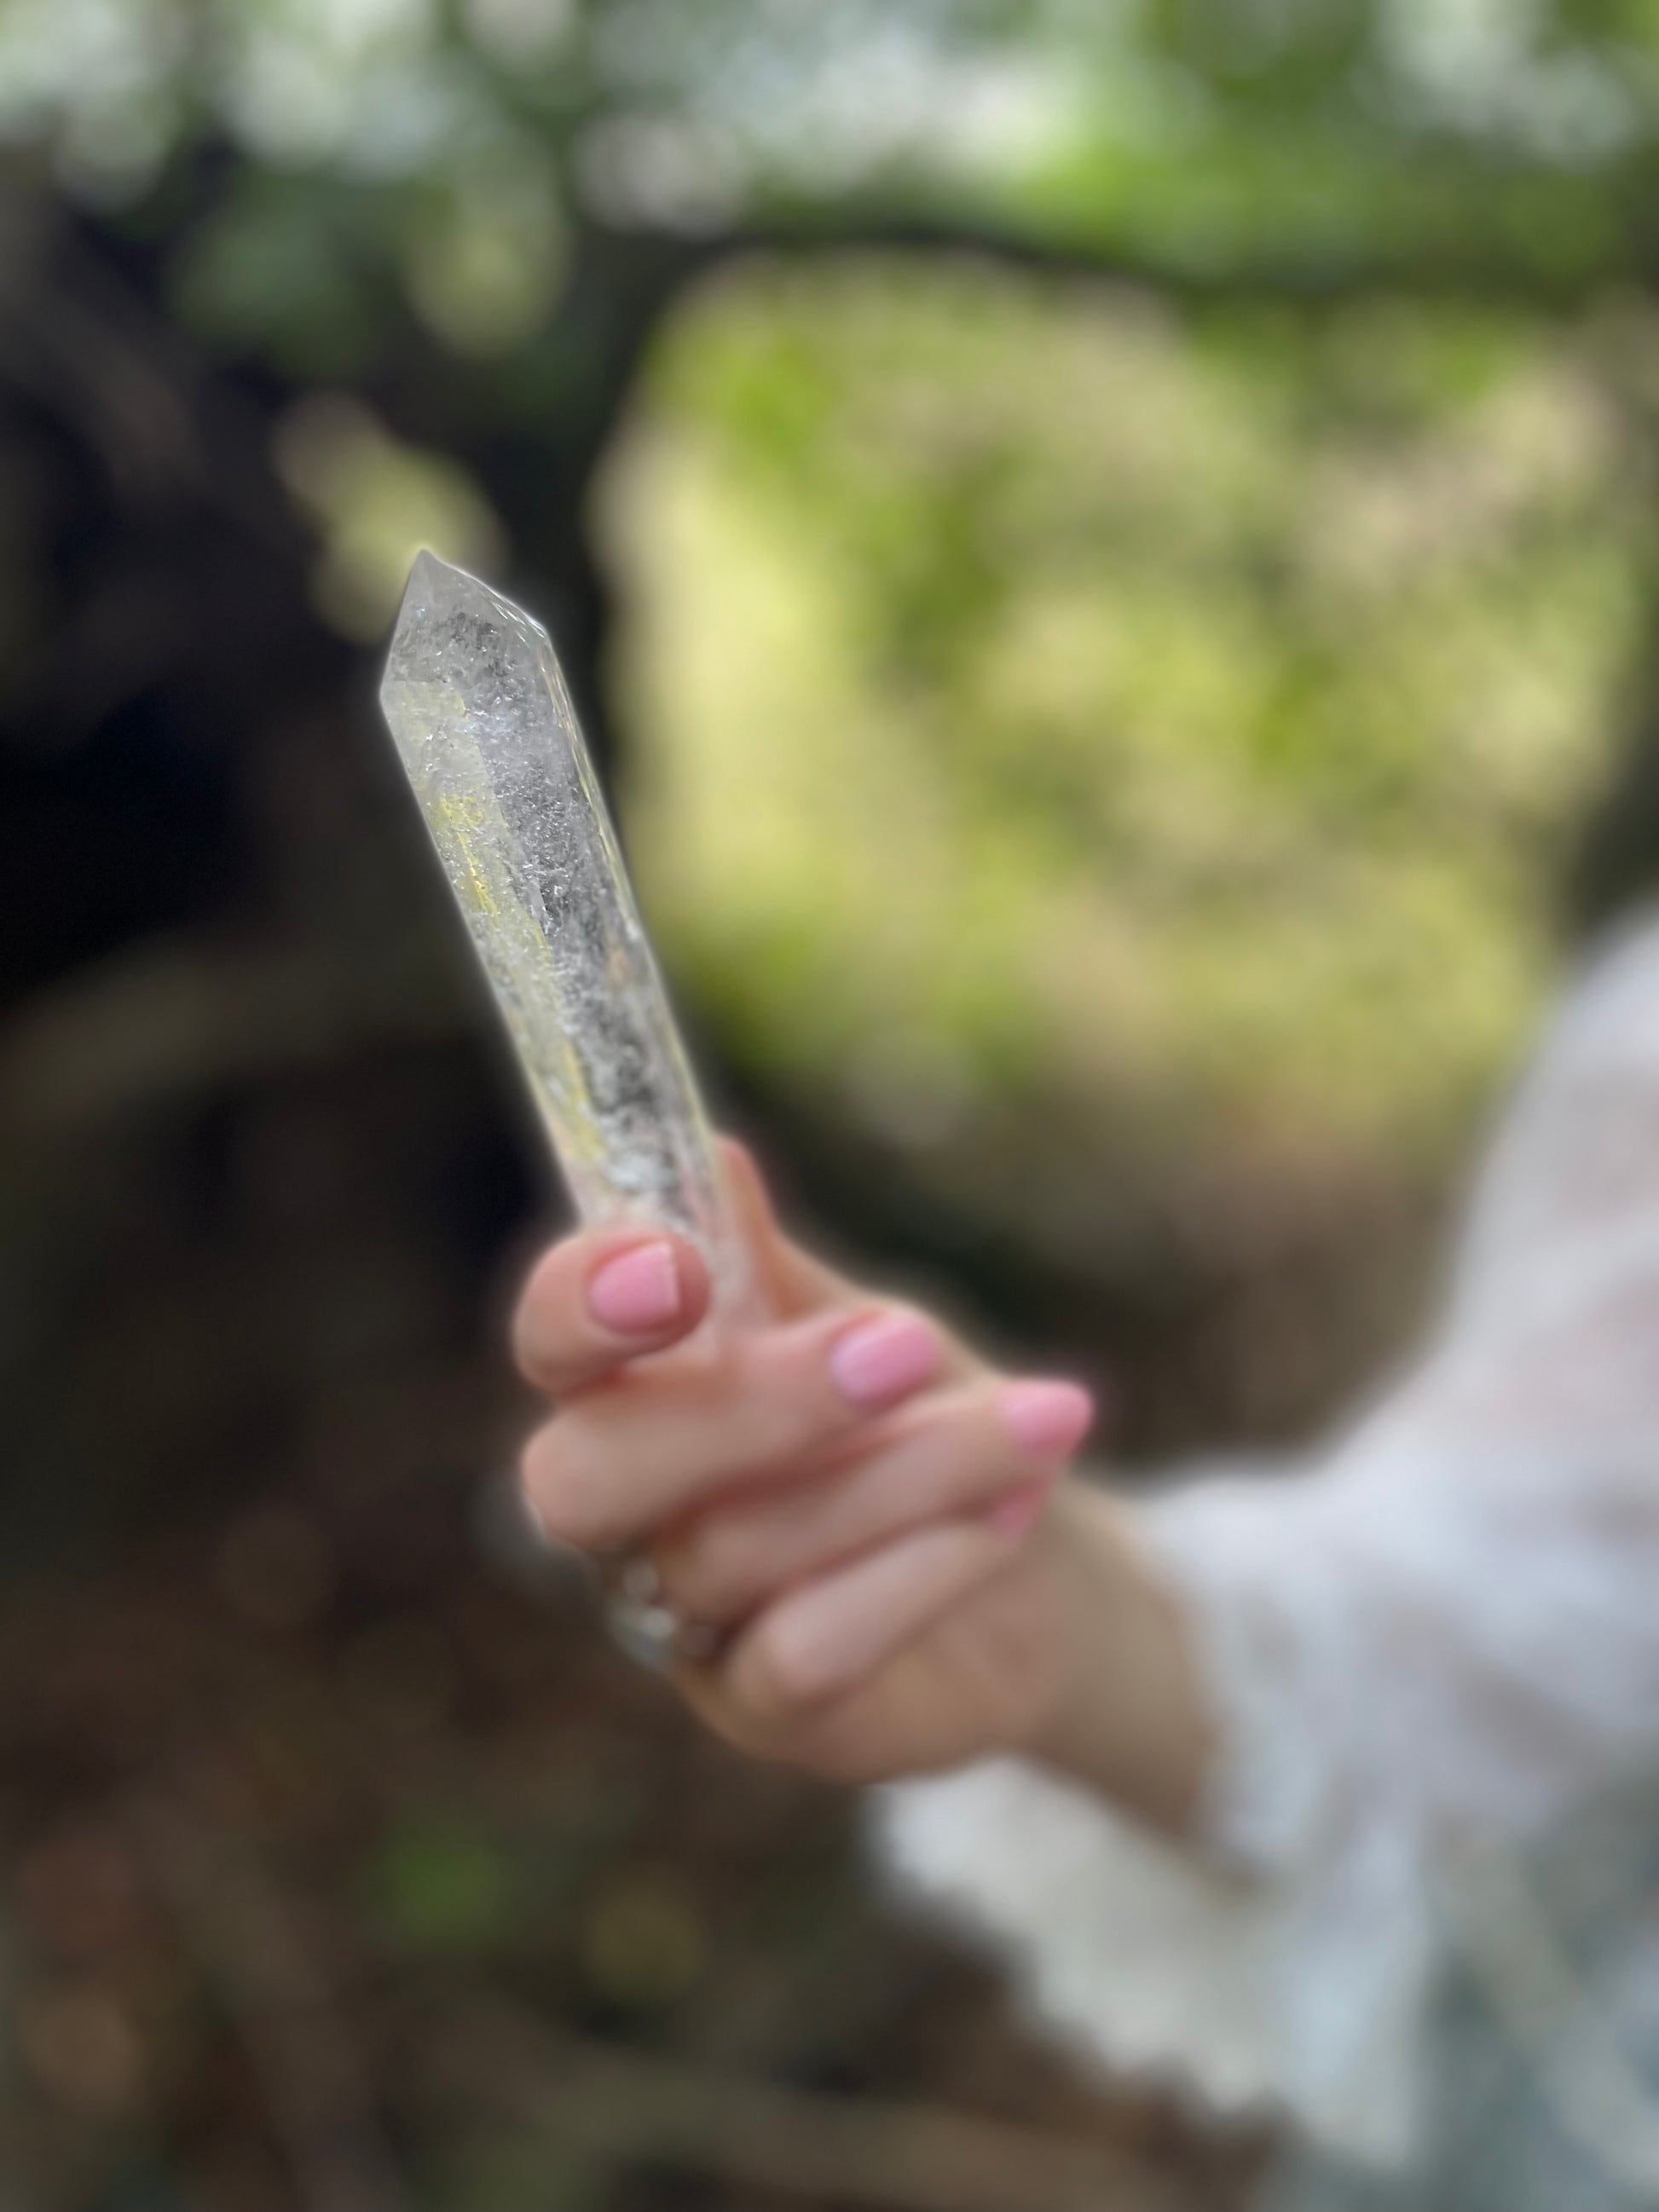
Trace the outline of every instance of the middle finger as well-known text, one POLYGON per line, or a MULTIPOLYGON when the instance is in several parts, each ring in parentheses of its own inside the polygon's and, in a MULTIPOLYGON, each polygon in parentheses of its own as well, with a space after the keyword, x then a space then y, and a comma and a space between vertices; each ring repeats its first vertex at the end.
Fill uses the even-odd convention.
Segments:
POLYGON ((522 1470, 528 1500, 551 1536, 590 1550, 623 1546, 719 1492, 808 1463, 866 1420, 940 1376, 953 1361, 940 1332, 920 1315, 897 1310, 820 1315, 781 1328, 738 1332, 708 1361, 624 1370, 609 1383, 585 1395, 531 1438, 522 1470))

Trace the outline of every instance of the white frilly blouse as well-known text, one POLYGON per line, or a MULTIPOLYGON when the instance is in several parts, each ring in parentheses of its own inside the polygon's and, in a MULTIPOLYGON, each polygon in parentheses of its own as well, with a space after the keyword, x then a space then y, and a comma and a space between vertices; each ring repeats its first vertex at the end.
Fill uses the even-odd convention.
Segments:
MULTIPOLYGON (((1278 2111, 1318 2145, 1383 2163, 1407 2154, 1420 2105, 1425 2008, 1449 1953, 1483 1942, 1488 1907, 1531 1844, 1600 1790, 1659 1769, 1659 924, 1649 924, 1605 952, 1566 1003, 1518 1092, 1480 1180, 1442 1321, 1413 1368, 1352 1430, 1302 1468, 1205 1469, 1132 1510, 1146 1549, 1181 1598, 1203 1668, 1218 1743, 1200 1835, 1191 1850, 1159 1842, 1082 1791, 1015 1761, 1000 1761, 877 1793, 879 1847, 907 1889, 995 1940, 1046 2019, 1112 2066, 1166 2073, 1224 2112, 1278 2111)), ((1559 1961, 1523 1914, 1497 1946, 1522 2005, 1547 2003, 1559 1961)))

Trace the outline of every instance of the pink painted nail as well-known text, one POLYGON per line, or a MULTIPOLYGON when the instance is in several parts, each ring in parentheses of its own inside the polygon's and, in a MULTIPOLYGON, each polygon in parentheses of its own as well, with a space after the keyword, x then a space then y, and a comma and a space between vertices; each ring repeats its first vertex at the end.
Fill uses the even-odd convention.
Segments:
POLYGON ((851 1328, 836 1340, 830 1354, 830 1370, 838 1389, 851 1403, 865 1410, 891 1405, 933 1378, 940 1365, 941 1349, 936 1332, 922 1319, 908 1314, 890 1314, 851 1328))
POLYGON ((995 1534, 1012 1542, 1020 1540, 1034 1525, 1044 1510, 1051 1487, 1048 1481, 1028 1483, 1006 1494, 986 1515, 987 1522, 995 1534))
POLYGON ((682 1291, 677 1258, 672 1245, 659 1242, 636 1246, 602 1265, 589 1280, 586 1295, 591 1315, 605 1327, 623 1334, 642 1334, 659 1330, 678 1316, 682 1309, 682 1291))
POLYGON ((1077 1385, 1066 1382, 1032 1381, 1011 1383, 1001 1393, 1000 1410, 1005 1425, 1021 1450, 1040 1458, 1064 1459, 1074 1451, 1093 1422, 1094 1407, 1090 1394, 1077 1385))

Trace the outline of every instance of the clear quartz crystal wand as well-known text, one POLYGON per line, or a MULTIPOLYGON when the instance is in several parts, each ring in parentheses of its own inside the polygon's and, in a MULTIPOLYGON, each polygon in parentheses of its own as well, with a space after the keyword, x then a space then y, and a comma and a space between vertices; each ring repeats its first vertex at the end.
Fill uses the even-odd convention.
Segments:
POLYGON ((727 1227, 708 1123, 636 908, 612 826, 547 632, 522 611, 472 576, 424 550, 415 558, 392 640, 380 701, 410 785, 492 988, 581 1218, 589 1224, 628 1220, 671 1226, 695 1240, 710 1262, 720 1309, 741 1298, 741 1254, 727 1227))

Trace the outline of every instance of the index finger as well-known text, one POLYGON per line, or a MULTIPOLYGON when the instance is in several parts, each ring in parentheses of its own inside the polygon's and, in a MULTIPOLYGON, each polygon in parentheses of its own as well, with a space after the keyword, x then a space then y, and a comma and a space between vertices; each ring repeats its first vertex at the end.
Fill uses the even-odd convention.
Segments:
POLYGON ((555 1398, 566 1397, 599 1382, 632 1358, 668 1347, 692 1332, 708 1310, 711 1288, 707 1265, 690 1241, 665 1231, 635 1226, 580 1231, 553 1246, 535 1266, 521 1294, 512 1328, 515 1359, 527 1382, 555 1398))

